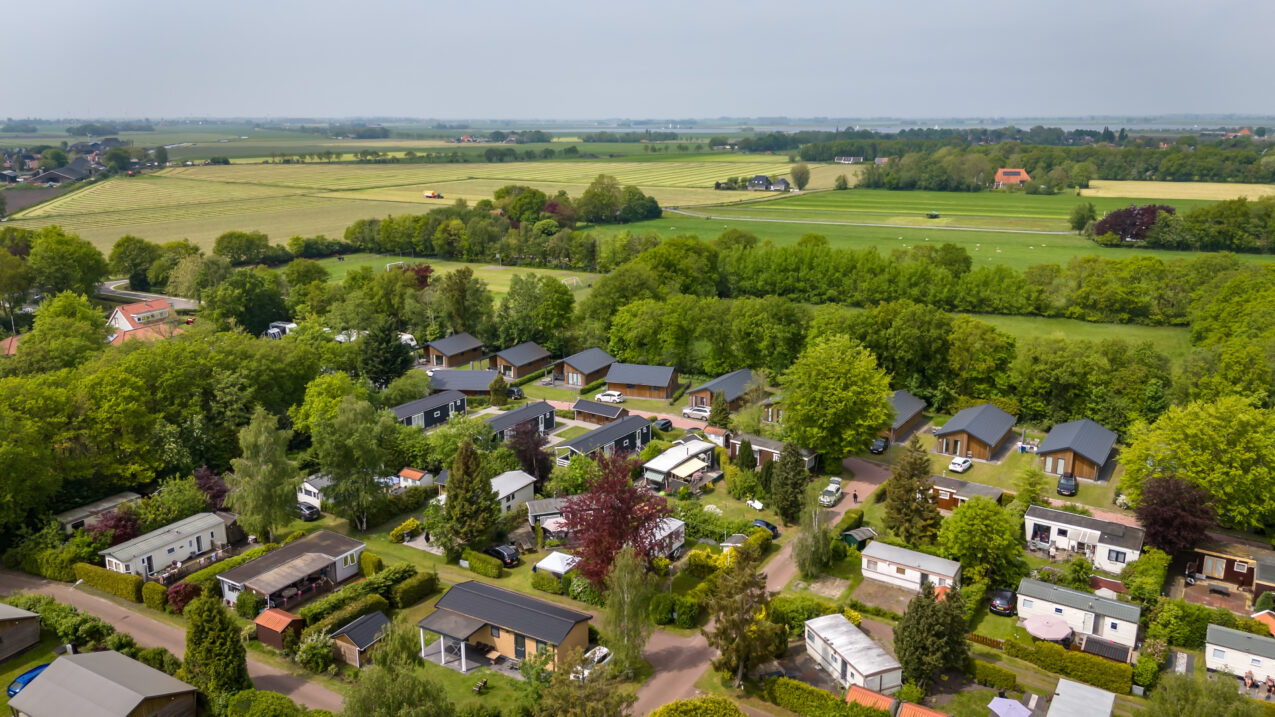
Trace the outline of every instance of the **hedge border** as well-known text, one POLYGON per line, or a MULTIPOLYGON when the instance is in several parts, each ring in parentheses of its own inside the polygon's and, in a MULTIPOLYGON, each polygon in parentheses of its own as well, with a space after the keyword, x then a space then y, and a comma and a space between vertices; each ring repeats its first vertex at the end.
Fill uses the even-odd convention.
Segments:
POLYGON ((87 563, 76 563, 73 568, 76 578, 95 588, 136 603, 141 603, 143 599, 143 579, 137 575, 112 571, 87 563))

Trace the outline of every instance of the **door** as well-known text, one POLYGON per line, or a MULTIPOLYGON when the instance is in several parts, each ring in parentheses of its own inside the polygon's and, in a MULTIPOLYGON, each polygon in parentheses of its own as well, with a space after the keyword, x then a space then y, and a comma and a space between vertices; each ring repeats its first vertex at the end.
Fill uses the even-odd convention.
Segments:
POLYGON ((141 562, 142 567, 144 571, 144 576, 149 576, 154 573, 153 563, 153 559, 151 555, 147 555, 141 562))
POLYGON ((958 456, 962 456, 961 447, 961 442, 958 438, 953 441, 953 447, 952 454, 958 456))
POLYGON ((848 674, 848 663, 843 657, 840 661, 841 663, 840 680, 843 684, 847 682, 848 674))
POLYGON ((1053 473, 1053 464, 1054 460, 1052 456, 1046 456, 1044 460, 1044 473, 1053 473))
POLYGON ((202 535, 195 535, 195 554, 197 555, 203 553, 202 539, 202 535))
POLYGON ((930 581, 930 577, 927 573, 922 572, 920 576, 920 585, 924 585, 926 583, 930 581))
POLYGON ((1225 577, 1226 559, 1212 556, 1204 556, 1202 572, 1211 577, 1220 579, 1225 577))
POLYGON ((526 651, 525 638, 522 634, 517 634, 514 639, 515 645, 515 658, 520 660, 525 658, 526 651))

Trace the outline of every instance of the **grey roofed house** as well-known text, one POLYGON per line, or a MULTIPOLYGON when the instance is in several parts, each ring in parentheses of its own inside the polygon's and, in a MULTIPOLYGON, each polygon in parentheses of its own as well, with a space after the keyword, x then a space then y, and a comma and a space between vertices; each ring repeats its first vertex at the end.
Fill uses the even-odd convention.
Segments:
POLYGON ((529 524, 533 525, 548 519, 561 516, 563 508, 567 502, 565 498, 549 498, 543 499, 530 500, 526 502, 529 524))
POLYGON ((611 423, 604 425, 572 439, 559 444, 554 448, 569 448, 581 454, 587 454, 620 438, 650 425, 649 419, 635 415, 629 415, 611 423))
POLYGON ((54 517, 61 524, 71 526, 78 522, 87 520, 106 512, 112 511, 120 505, 140 500, 141 496, 135 492, 125 491, 58 514, 54 517))
POLYGON ((1140 620, 1141 610, 1139 606, 1114 600, 1029 578, 1023 578, 1018 587, 1017 594, 1092 613, 1099 616, 1113 618, 1136 624, 1140 620))
POLYGON ((436 369, 431 377, 431 387, 436 390, 448 390, 476 392, 488 391, 491 383, 499 373, 493 370, 436 369))
POLYGON ((493 415, 487 418, 486 422, 493 432, 501 433, 526 421, 534 421, 537 416, 554 412, 552 405, 545 401, 533 402, 513 410, 493 415))
POLYGON ((931 476, 931 482, 935 488, 950 491, 959 497, 969 498, 981 495, 999 503, 1003 495, 1003 490, 996 487, 962 480, 946 476, 931 476))
POLYGON ((331 633, 330 637, 334 638, 343 635, 347 637, 360 651, 369 647, 381 638, 382 632, 392 623, 383 612, 379 610, 358 618, 331 633))
POLYGON ((450 473, 449 469, 443 468, 435 478, 434 481, 436 485, 446 486, 448 482, 450 473))
POLYGON ((612 363, 605 378, 608 383, 618 383, 649 386, 668 386, 671 382, 675 371, 674 367, 621 363, 612 363))
POLYGON ((1205 643, 1269 659, 1275 659, 1275 639, 1225 627, 1210 623, 1207 628, 1205 643))
POLYGON ((1113 711, 1115 700, 1115 694, 1111 692, 1063 678, 1058 680, 1046 717, 1110 717, 1113 711))
POLYGON ((472 580, 453 585, 435 604, 438 611, 446 610, 480 620, 484 623, 499 626, 541 641, 556 645, 561 643, 576 624, 592 619, 590 615, 485 583, 472 580))
POLYGON ((1110 456, 1117 438, 1116 433, 1089 419, 1083 419, 1054 425, 1037 450, 1037 454, 1065 450, 1071 450, 1101 467, 1106 463, 1110 456))
POLYGON ((498 352, 494 354, 515 366, 521 366, 550 356, 550 352, 534 342, 528 341, 498 352))
POLYGON ((341 556, 364 545, 361 541, 327 530, 321 529, 248 562, 230 569, 218 575, 221 580, 236 584, 242 584, 272 571, 307 554, 317 554, 333 558, 341 556))
MULTIPOLYGON (((756 434, 740 433, 731 437, 731 443, 740 443, 747 438, 754 450, 763 449, 776 455, 780 454, 784 446, 784 442, 755 435, 756 434)), ((813 450, 799 447, 799 451, 803 458, 807 460, 816 455, 813 450)))
POLYGON ((965 432, 987 445, 996 445, 1013 426, 1016 421, 1015 417, 992 404, 984 404, 964 409, 956 414, 943 426, 935 430, 934 435, 939 436, 959 432, 965 432))
POLYGON ((925 573, 947 577, 955 576, 961 570, 958 562, 900 547, 875 540, 862 550, 861 555, 866 558, 878 559, 884 561, 913 568, 925 573))
POLYGON ((1078 527, 1100 533, 1101 544, 1133 550, 1141 550, 1145 533, 1144 529, 1073 513, 1037 506, 1030 506, 1024 515, 1025 518, 1031 518, 1078 527))
POLYGON ((892 429, 897 430, 908 420, 927 406, 926 402, 905 390, 901 389, 893 392, 890 401, 895 413, 892 429))
POLYGON ((195 687, 114 651, 62 655, 9 701, 9 706, 19 713, 33 717, 127 717, 144 701, 161 697, 189 694, 187 710, 168 710, 161 713, 193 717, 195 713, 195 687))
POLYGON ((464 399, 463 394, 453 390, 445 390, 407 403, 401 404, 392 408, 396 416, 400 420, 444 406, 454 401, 464 399))
POLYGON ((762 384, 761 376, 749 369, 741 369, 717 377, 705 383, 690 389, 687 393, 692 393, 707 390, 714 395, 719 392, 723 393, 725 399, 728 403, 739 399, 751 388, 762 384))
POLYGON ((625 410, 621 405, 597 402, 581 398, 576 401, 572 407, 572 411, 580 411, 609 418, 616 418, 621 412, 625 410))
POLYGON ((839 612, 807 620, 804 625, 812 630, 834 650, 850 660, 855 670, 867 677, 902 668, 900 663, 879 644, 839 612))
POLYGON ((467 333, 461 332, 426 344, 444 355, 454 355, 482 347, 482 341, 467 333))
MULTIPOLYGON (((211 511, 193 515, 109 548, 99 551, 100 555, 109 556, 122 563, 128 563, 137 558, 153 552, 187 536, 201 535, 225 524, 223 519, 211 511)), ((178 554, 184 558, 185 554, 178 554)))
POLYGON ((567 364, 584 374, 591 374, 614 363, 615 359, 605 351, 596 347, 592 347, 562 359, 561 363, 567 364))

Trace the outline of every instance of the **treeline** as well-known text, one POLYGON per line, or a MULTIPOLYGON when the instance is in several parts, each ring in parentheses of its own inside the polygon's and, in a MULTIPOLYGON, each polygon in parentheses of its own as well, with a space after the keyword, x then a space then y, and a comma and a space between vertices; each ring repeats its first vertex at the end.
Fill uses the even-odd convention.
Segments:
POLYGON ((0 132, 11 133, 37 133, 38 127, 35 123, 11 120, 0 126, 0 132))
POLYGON ((1275 197, 1266 197, 1255 201, 1239 198, 1200 206, 1180 215, 1170 207, 1158 205, 1133 206, 1111 212, 1093 225, 1087 232, 1098 245, 1198 251, 1222 251, 1252 253, 1267 253, 1275 251, 1275 197))
POLYGON ((645 131, 619 132, 602 131, 582 134, 581 140, 586 143, 610 143, 656 141, 674 141, 680 138, 677 132, 643 130, 645 131))
POLYGON ((154 131, 154 126, 146 122, 126 121, 111 123, 87 123, 69 126, 66 131, 70 136, 84 136, 88 137, 112 135, 122 132, 145 132, 154 131))

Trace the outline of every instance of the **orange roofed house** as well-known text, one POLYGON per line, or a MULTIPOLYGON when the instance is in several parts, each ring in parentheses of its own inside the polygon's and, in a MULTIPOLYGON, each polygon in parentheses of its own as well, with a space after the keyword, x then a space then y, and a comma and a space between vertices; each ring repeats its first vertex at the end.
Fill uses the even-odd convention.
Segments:
POLYGON ((151 341, 170 337, 181 330, 175 326, 175 313, 166 299, 155 299, 116 307, 108 318, 107 323, 110 331, 109 344, 118 345, 129 339, 137 339, 151 341))
POLYGON ((1016 186, 1020 187, 1032 180, 1026 170, 1019 168, 1002 168, 997 170, 994 180, 994 187, 999 189, 1012 186, 1016 186))

